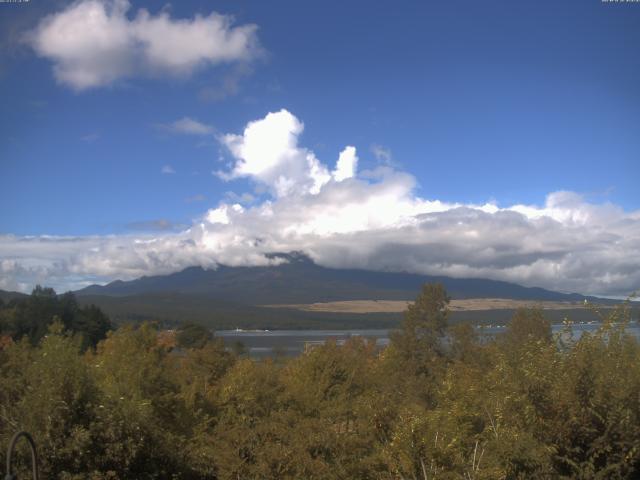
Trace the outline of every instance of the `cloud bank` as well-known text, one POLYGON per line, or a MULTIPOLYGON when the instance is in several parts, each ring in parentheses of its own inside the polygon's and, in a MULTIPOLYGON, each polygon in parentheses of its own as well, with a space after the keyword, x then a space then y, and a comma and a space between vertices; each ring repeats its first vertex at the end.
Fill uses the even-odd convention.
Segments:
POLYGON ((203 67, 238 62, 247 62, 259 55, 260 51, 256 33, 258 27, 252 24, 233 26, 233 18, 213 12, 207 16, 197 15, 190 19, 173 19, 165 10, 155 15, 142 8, 133 16, 128 16, 131 6, 128 0, 81 0, 59 12, 45 17, 26 39, 36 53, 52 62, 54 75, 58 82, 78 91, 107 86, 119 80, 137 75, 187 77, 203 67))
POLYGON ((243 132, 218 136, 232 159, 227 169, 217 174, 228 182, 245 177, 267 193, 262 199, 243 204, 241 191, 207 211, 190 228, 178 233, 70 238, 0 236, 0 288, 28 290, 36 281, 62 289, 77 288, 91 283, 173 272, 195 264, 214 269, 217 265, 265 265, 271 262, 265 253, 301 250, 323 266, 497 279, 558 290, 600 295, 627 295, 640 286, 640 211, 626 211, 610 203, 592 204, 576 193, 563 191, 550 193, 543 205, 473 205, 426 199, 416 195, 416 179, 410 174, 383 164, 372 170, 359 171, 356 147, 346 146, 331 165, 320 161, 313 152, 299 143, 305 125, 291 113, 284 109, 247 124, 243 132))

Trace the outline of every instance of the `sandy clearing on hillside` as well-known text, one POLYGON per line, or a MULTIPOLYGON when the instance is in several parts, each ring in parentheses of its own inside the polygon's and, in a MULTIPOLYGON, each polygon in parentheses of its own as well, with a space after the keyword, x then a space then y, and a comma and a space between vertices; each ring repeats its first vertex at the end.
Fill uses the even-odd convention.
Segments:
MULTIPOLYGON (((341 301, 307 304, 293 304, 265 305, 265 307, 278 308, 288 308, 306 311, 343 313, 394 313, 404 311, 411 302, 407 301, 383 300, 353 300, 351 301, 341 301)), ((474 311, 512 309, 534 307, 551 310, 575 309, 584 307, 583 302, 562 302, 515 300, 495 298, 484 298, 480 299, 473 299, 451 300, 450 311, 474 311)))

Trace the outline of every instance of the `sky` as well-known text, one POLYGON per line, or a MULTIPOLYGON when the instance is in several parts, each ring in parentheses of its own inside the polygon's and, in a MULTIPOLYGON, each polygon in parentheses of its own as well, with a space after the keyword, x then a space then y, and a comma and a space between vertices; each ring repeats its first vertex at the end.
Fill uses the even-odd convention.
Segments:
POLYGON ((299 250, 324 266, 497 279, 562 291, 624 297, 640 287, 640 66, 640 3, 593 0, 517 2, 468 0, 397 2, 201 1, 33 0, 0 4, 0 289, 28 291, 38 282, 63 291, 96 283, 174 272, 193 265, 264 265, 274 261, 266 253, 299 250))

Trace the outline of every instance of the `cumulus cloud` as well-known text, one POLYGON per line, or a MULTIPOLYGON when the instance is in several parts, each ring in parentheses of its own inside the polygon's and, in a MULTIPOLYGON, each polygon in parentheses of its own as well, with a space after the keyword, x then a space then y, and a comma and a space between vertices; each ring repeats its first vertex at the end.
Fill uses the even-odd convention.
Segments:
POLYGON ((200 68, 228 63, 249 61, 258 55, 260 51, 256 33, 258 27, 252 24, 233 26, 233 18, 213 12, 207 16, 198 15, 189 19, 173 19, 165 10, 154 15, 144 9, 138 10, 134 17, 129 15, 131 6, 128 0, 79 0, 58 13, 45 17, 33 31, 28 34, 27 41, 38 55, 53 61, 53 71, 57 81, 78 91, 110 85, 121 79, 137 75, 171 75, 175 77, 188 77, 200 68))
POLYGON ((219 137, 234 158, 227 171, 219 174, 228 180, 247 178, 266 188, 270 195, 243 205, 239 200, 241 193, 231 195, 206 212, 190 227, 178 233, 162 233, 133 236, 65 238, 0 236, 0 265, 4 286, 31 287, 36 281, 66 287, 117 278, 128 279, 144 275, 171 273, 194 264, 213 269, 217 265, 265 265, 275 261, 265 255, 272 252, 303 251, 320 265, 341 268, 354 268, 497 279, 558 290, 601 295, 626 295, 640 286, 640 211, 628 211, 609 203, 592 204, 576 192, 551 192, 542 205, 465 204, 422 198, 415 193, 416 180, 411 174, 386 166, 358 173, 356 148, 346 146, 333 166, 319 160, 312 151, 299 145, 304 124, 284 109, 248 123, 243 132, 219 137))
POLYGON ((356 174, 358 159, 355 147, 351 146, 347 146, 340 154, 335 170, 332 173, 333 178, 337 181, 341 181, 355 176, 356 174))
POLYGON ((304 129, 304 124, 291 113, 284 109, 267 115, 262 119, 250 122, 241 134, 226 134, 221 137, 221 141, 228 149, 234 158, 233 168, 228 172, 218 172, 220 177, 227 180, 243 177, 247 177, 267 187, 273 195, 280 198, 293 194, 318 194, 324 185, 333 179, 337 182, 354 176, 357 163, 356 151, 354 147, 348 147, 341 153, 335 170, 331 174, 326 166, 319 161, 313 152, 298 145, 298 139, 304 129))

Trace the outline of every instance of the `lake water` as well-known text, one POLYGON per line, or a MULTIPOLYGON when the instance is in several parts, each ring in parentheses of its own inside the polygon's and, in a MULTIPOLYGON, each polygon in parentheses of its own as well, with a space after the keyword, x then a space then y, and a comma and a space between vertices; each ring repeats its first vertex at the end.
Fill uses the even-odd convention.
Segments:
MULTIPOLYGON (((252 330, 227 330, 215 332, 216 337, 220 337, 228 348, 233 348, 238 342, 242 344, 252 358, 259 358, 271 356, 278 354, 288 356, 296 356, 304 352, 306 348, 322 344, 330 339, 336 340, 339 344, 353 337, 359 337, 374 340, 378 346, 383 347, 389 344, 389 335, 392 330, 384 329, 364 329, 362 330, 276 330, 272 331, 252 330)), ((574 338, 578 338, 585 332, 593 331, 599 328, 599 324, 574 324, 572 328, 574 338)), ((477 328, 483 336, 492 337, 505 331, 505 327, 501 326, 477 328)), ((640 327, 636 322, 627 327, 626 331, 640 339, 640 327)), ((553 325, 552 330, 555 334, 563 329, 564 325, 553 325)))

